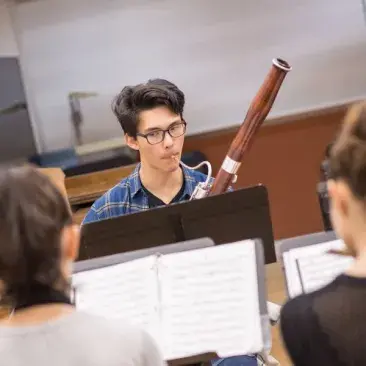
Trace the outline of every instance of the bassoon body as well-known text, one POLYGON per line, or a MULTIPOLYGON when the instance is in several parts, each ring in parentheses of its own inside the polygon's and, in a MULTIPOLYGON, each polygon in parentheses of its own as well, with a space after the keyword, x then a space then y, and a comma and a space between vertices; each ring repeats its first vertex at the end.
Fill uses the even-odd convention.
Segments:
POLYGON ((272 107, 285 77, 287 73, 291 70, 291 66, 286 61, 277 58, 272 60, 272 65, 263 83, 251 103, 244 120, 240 127, 231 144, 225 158, 211 187, 207 183, 199 185, 196 190, 192 195, 191 199, 200 198, 207 196, 224 193, 235 180, 237 171, 240 167, 244 154, 249 150, 253 142, 255 136, 268 114, 272 107))

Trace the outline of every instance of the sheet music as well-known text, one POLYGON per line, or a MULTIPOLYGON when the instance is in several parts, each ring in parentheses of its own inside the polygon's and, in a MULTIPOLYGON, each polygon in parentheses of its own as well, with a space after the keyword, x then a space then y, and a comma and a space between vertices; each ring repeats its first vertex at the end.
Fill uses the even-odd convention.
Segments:
POLYGON ((75 273, 72 278, 73 286, 76 286, 76 308, 87 312, 102 316, 109 319, 124 319, 145 329, 159 341, 160 334, 159 329, 158 295, 156 263, 156 257, 150 256, 148 257, 98 269, 75 273))
POLYGON ((331 249, 340 249, 344 247, 343 241, 339 240, 293 249, 284 254, 284 262, 290 297, 293 297, 304 292, 307 293, 323 287, 331 282, 337 276, 345 271, 354 260, 350 257, 328 254, 327 251, 331 249))
POLYGON ((242 242, 168 255, 160 258, 159 273, 161 284, 163 342, 165 359, 177 358, 204 352, 215 351, 221 356, 239 355, 262 350, 263 342, 259 308, 255 246, 255 242, 247 240, 242 242))

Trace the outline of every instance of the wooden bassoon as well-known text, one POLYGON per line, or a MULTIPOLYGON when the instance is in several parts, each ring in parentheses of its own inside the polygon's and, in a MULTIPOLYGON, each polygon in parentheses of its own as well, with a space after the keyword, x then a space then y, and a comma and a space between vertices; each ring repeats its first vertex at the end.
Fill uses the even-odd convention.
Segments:
MULTIPOLYGON (((277 58, 272 60, 272 65, 263 83, 251 103, 244 120, 239 129, 230 146, 225 158, 215 179, 211 187, 208 179, 204 183, 197 185, 196 189, 193 193, 191 199, 201 198, 207 196, 220 194, 226 192, 229 187, 236 179, 236 174, 241 164, 244 154, 248 152, 253 142, 255 136, 268 114, 272 107, 285 77, 287 73, 291 70, 291 66, 284 60, 277 58)), ((209 163, 209 177, 211 172, 209 163)))

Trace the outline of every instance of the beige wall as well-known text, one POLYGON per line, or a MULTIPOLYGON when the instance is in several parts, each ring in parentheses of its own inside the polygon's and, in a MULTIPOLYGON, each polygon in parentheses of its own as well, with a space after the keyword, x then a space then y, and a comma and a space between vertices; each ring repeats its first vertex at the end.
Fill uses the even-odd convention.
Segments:
POLYGON ((5 0, 0 0, 0 57, 18 56, 18 49, 11 19, 8 8, 5 4, 5 0))
MULTIPOLYGON (((271 213, 275 239, 284 238, 324 230, 316 190, 316 186, 319 180, 320 164, 323 158, 326 146, 334 137, 345 112, 345 108, 325 110, 322 114, 294 116, 291 117, 292 123, 286 123, 262 127, 254 142, 251 151, 245 156, 238 174, 238 180, 235 187, 244 187, 261 183, 267 187, 269 194, 271 213)), ((216 174, 221 165, 229 146, 235 135, 235 131, 231 131, 191 138, 186 138, 185 151, 199 150, 205 154, 213 166, 214 174, 216 174)))

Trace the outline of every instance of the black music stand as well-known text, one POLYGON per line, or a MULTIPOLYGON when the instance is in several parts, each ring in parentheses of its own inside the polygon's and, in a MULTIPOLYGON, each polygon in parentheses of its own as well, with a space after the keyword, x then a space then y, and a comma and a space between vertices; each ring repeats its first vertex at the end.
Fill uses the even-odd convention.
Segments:
POLYGON ((168 360, 167 362, 168 366, 210 366, 212 365, 211 361, 219 357, 218 356, 215 352, 208 353, 205 353, 197 355, 187 357, 173 360, 168 360))
POLYGON ((266 264, 276 262, 274 242, 267 190, 262 184, 196 200, 181 202, 140 212, 100 221, 84 224, 81 231, 81 244, 79 256, 79 260, 89 259, 118 253, 147 248, 205 237, 209 237, 218 245, 246 239, 258 238, 262 240, 266 264))

